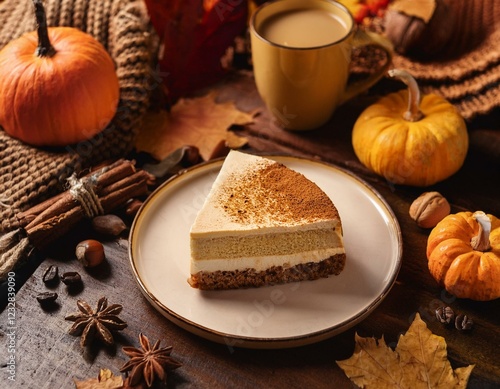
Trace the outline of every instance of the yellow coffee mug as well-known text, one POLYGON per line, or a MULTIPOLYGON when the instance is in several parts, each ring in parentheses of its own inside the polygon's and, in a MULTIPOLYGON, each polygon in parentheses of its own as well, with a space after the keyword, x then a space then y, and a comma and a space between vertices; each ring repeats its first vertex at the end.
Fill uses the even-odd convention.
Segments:
POLYGON ((251 47, 255 81, 258 91, 272 115, 284 128, 292 130, 310 130, 321 126, 329 120, 338 106, 369 88, 379 81, 391 64, 393 50, 390 42, 380 35, 357 29, 353 19, 346 7, 339 3, 331 0, 276 0, 264 4, 255 10, 250 20, 251 47), (387 53, 387 61, 380 69, 358 82, 348 84, 352 48, 375 44, 387 53))

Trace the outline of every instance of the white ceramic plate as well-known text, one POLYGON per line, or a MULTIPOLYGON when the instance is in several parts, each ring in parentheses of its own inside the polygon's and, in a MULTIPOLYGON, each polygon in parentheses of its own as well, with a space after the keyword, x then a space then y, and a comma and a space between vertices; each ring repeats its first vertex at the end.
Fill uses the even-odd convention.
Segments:
POLYGON ((196 166, 174 177, 159 187, 145 202, 135 218, 130 234, 129 256, 135 277, 142 291, 151 304, 170 320, 188 331, 231 347, 264 348, 281 348, 298 346, 320 341, 344 331, 359 322, 378 306, 390 290, 400 269, 402 254, 402 241, 400 227, 391 209, 376 191, 357 177, 337 167, 313 160, 286 156, 269 156, 274 159, 301 173, 321 187, 336 205, 342 220, 347 258, 344 270, 340 275, 318 280, 293 283, 260 288, 220 291, 201 291, 188 285, 190 255, 189 232, 191 225, 223 163, 219 160, 196 166))

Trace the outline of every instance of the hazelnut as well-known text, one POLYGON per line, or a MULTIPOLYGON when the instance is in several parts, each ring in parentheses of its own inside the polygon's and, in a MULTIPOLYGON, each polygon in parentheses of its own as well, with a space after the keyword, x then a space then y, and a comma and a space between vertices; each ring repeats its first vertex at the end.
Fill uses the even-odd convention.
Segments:
POLYGON ((450 205, 446 199, 439 192, 426 192, 421 195, 411 204, 409 212, 411 218, 417 222, 417 225, 423 228, 433 228, 445 217, 450 214, 450 205))
POLYGON ((93 267, 98 265, 103 262, 105 258, 104 247, 99 241, 95 240, 86 240, 79 243, 76 247, 76 256, 79 262, 85 267, 93 267))

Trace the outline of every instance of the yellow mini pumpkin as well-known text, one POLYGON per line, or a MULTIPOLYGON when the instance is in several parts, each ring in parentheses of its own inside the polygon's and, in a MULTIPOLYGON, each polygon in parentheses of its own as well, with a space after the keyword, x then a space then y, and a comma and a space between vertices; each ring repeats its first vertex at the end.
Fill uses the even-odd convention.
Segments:
POLYGON ((439 222, 430 233, 427 244, 427 250, 428 266, 431 274, 447 291, 457 297, 481 301, 486 301, 500 298, 500 220, 494 216, 479 211, 474 213, 470 212, 461 212, 449 215, 439 222))
POLYGON ((465 122, 454 106, 438 95, 429 94, 420 99, 420 93, 417 83, 409 73, 401 70, 390 70, 389 75, 399 78, 408 85, 408 89, 393 93, 383 97, 363 111, 355 123, 352 134, 352 144, 357 157, 366 167, 396 184, 425 187, 443 180, 457 172, 463 164, 468 151, 468 135, 465 122))
POLYGON ((119 85, 113 60, 102 45, 91 36, 75 28, 67 27, 55 27, 47 28, 44 10, 41 0, 34 0, 38 29, 8 43, 0 52, 0 124, 7 133, 13 137, 35 146, 63 146, 91 138, 105 128, 115 115, 119 99, 119 85))

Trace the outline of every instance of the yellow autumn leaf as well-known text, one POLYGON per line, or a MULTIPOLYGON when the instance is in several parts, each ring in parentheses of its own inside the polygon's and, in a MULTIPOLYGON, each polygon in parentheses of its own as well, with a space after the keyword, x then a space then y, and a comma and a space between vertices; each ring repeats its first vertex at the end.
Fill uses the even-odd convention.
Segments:
POLYGON ((338 365, 354 383, 360 387, 367 389, 465 389, 474 365, 471 365, 453 370, 447 358, 447 347, 444 338, 436 335, 430 331, 417 313, 407 333, 401 336, 394 351, 387 346, 384 339, 365 338, 355 335, 355 350, 351 357, 342 361, 337 361, 338 365))
POLYGON ((170 112, 164 111, 146 114, 144 126, 139 133, 135 145, 137 151, 143 151, 148 153, 158 160, 162 160, 172 152, 181 147, 186 145, 197 146, 204 161, 209 159, 217 145, 229 138, 234 143, 233 136, 228 136, 231 125, 243 125, 251 123, 256 112, 246 113, 239 110, 233 102, 216 103, 216 93, 210 93, 202 97, 189 99, 187 98, 181 99, 171 108, 170 112))
POLYGON ((74 380, 76 389, 119 389, 123 387, 124 383, 122 376, 116 376, 108 369, 101 369, 97 378, 93 378, 86 380, 82 381, 78 381, 74 380))

